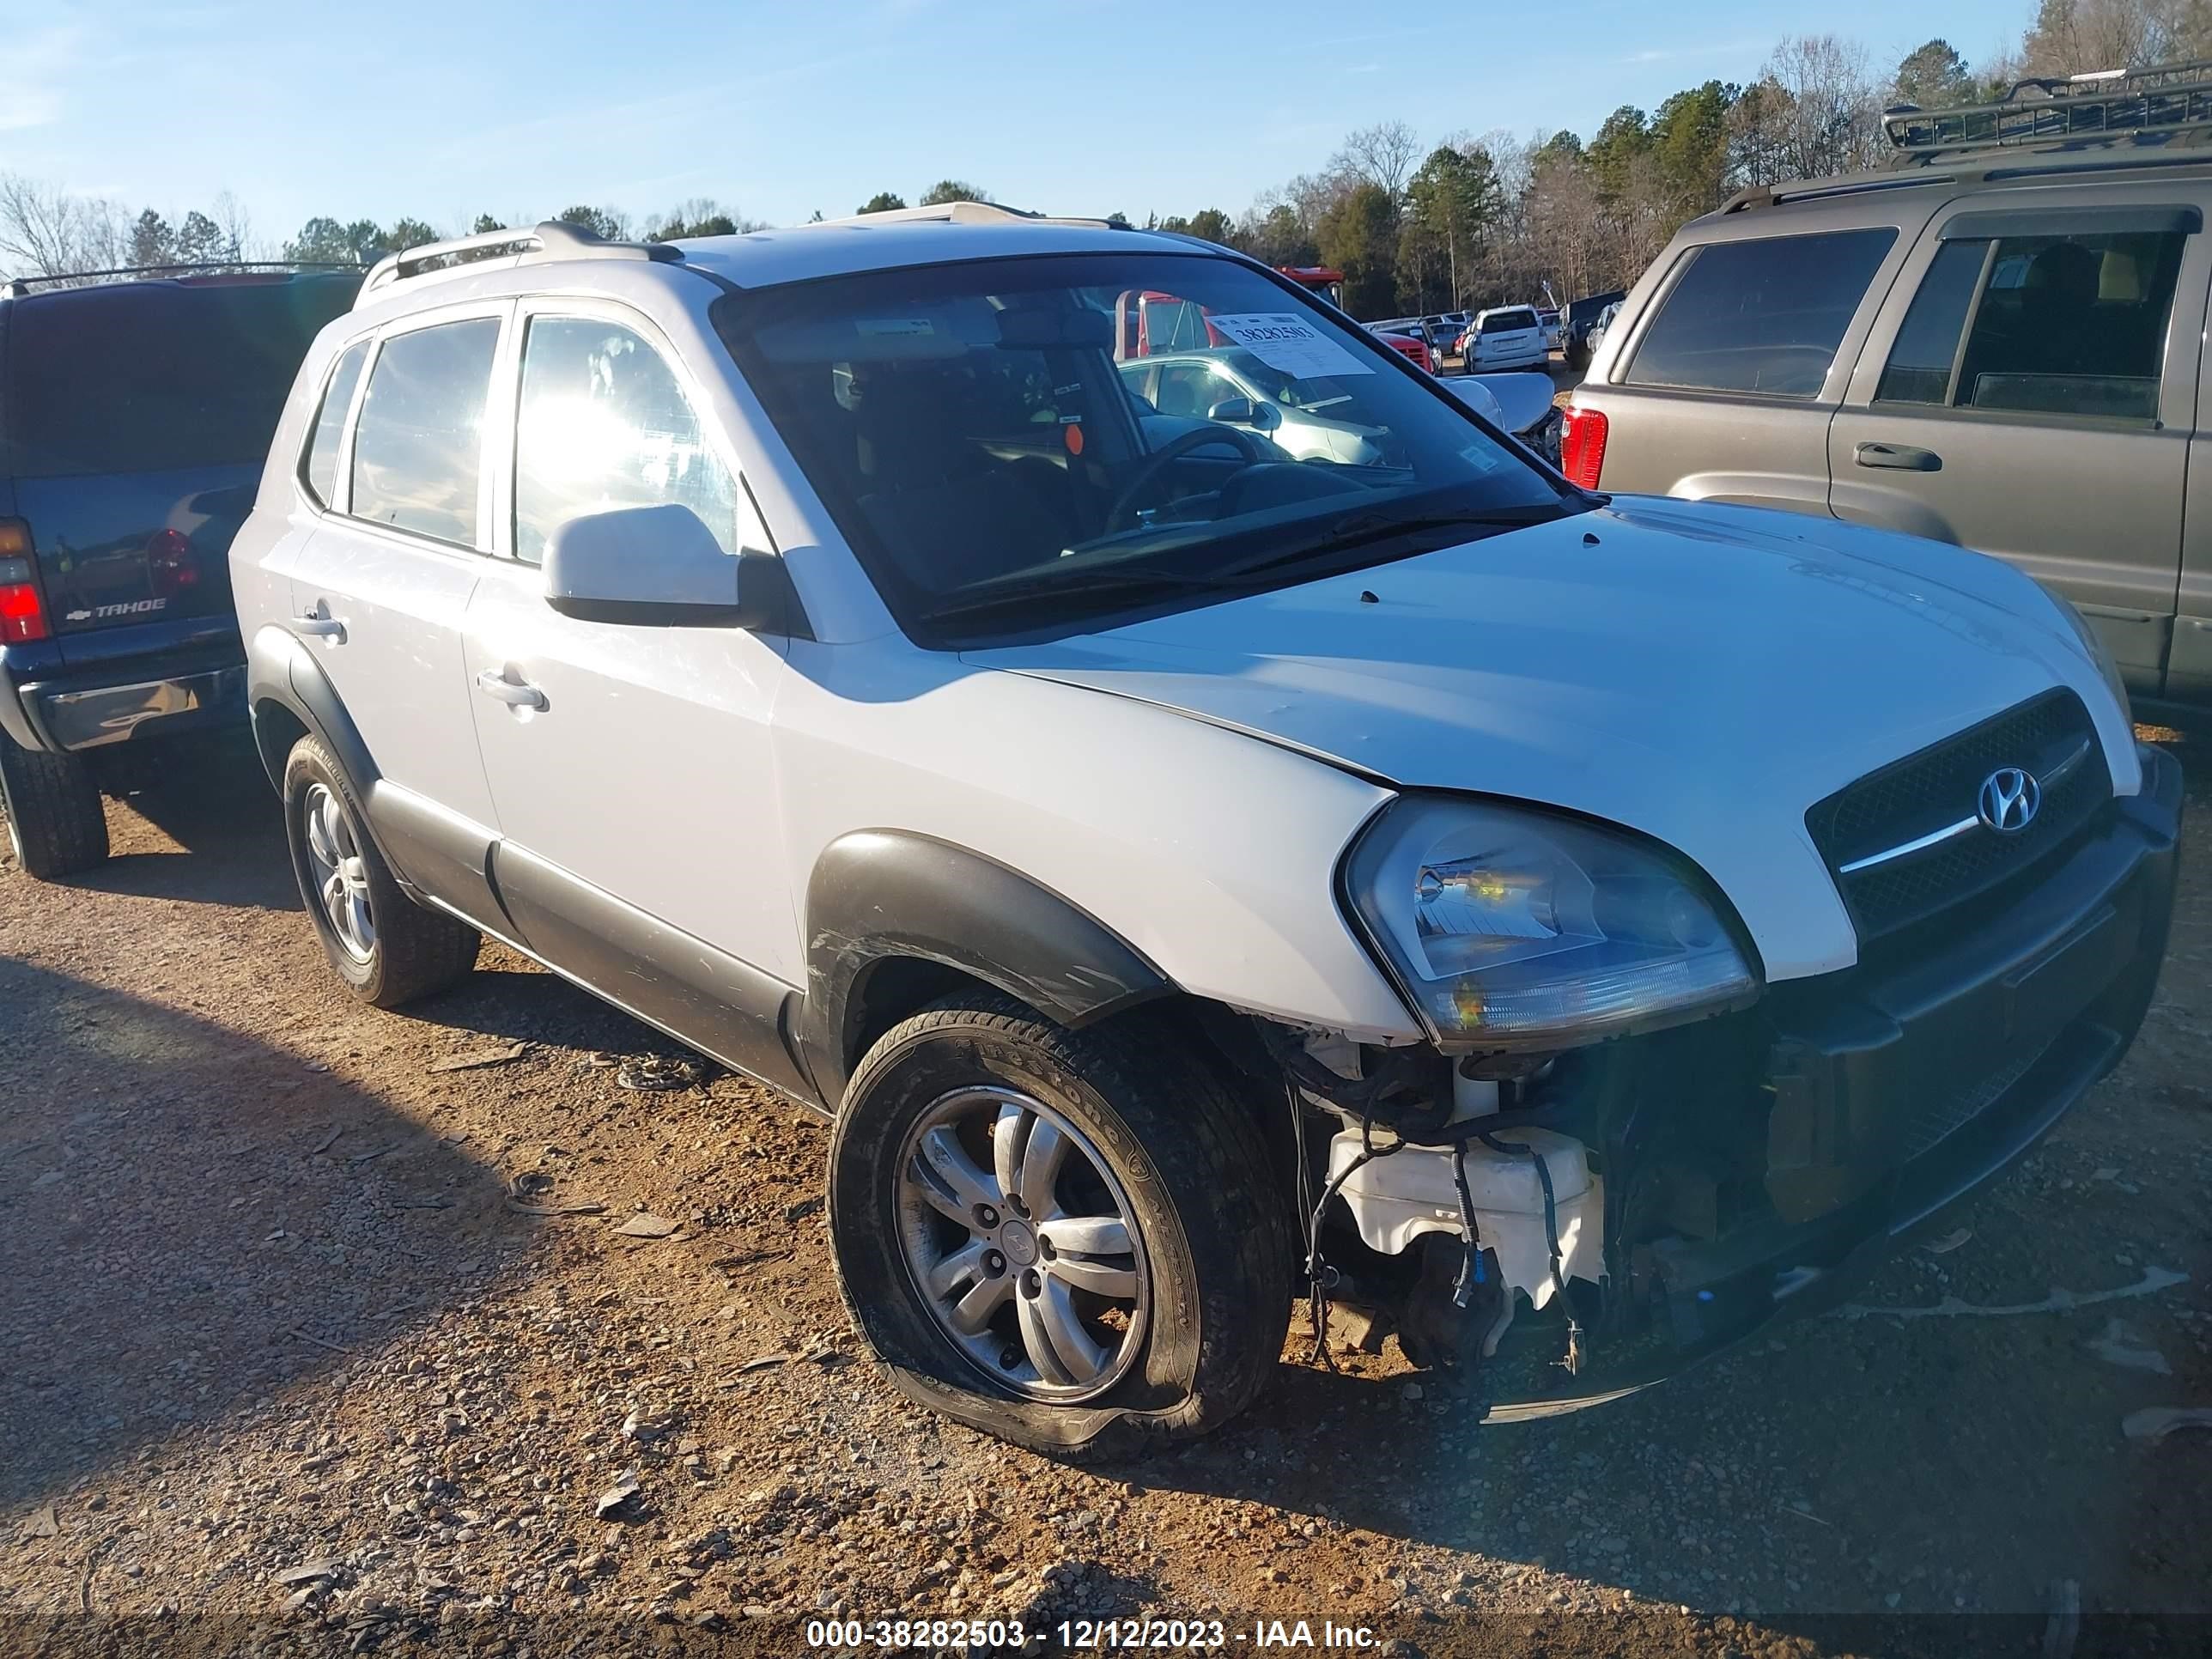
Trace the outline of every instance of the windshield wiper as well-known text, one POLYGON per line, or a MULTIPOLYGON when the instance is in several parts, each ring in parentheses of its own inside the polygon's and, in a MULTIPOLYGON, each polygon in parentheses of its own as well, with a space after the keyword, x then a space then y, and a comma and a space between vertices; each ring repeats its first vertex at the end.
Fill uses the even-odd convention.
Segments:
POLYGON ((1549 522, 1566 515, 1558 503, 1522 507, 1399 515, 1369 509, 1335 519, 1320 535, 1295 545, 1213 570, 1210 579, 1223 583, 1362 546, 1395 535, 1463 529, 1505 529, 1549 522))
POLYGON ((963 597, 957 593, 927 613, 927 621, 939 623, 1060 601, 1176 590, 1225 592, 1249 585, 1248 578, 1398 535, 1469 529, 1503 529, 1547 522, 1566 514, 1556 503, 1525 507, 1398 515, 1368 509, 1332 520, 1321 535, 1291 547, 1202 573, 1146 567, 1105 568, 1062 574, 1049 568, 999 579, 963 597))
POLYGON ((938 605, 926 613, 932 623, 969 617, 1047 601, 1173 589, 1216 590, 1229 586, 1212 576, 1171 570, 1112 569, 1057 575, 1047 571, 994 581, 986 590, 938 605))

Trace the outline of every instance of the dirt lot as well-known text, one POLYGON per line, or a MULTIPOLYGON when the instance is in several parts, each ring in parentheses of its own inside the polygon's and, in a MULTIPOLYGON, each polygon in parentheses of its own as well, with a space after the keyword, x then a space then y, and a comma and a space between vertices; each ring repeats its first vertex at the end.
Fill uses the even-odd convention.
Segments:
POLYGON ((662 1039, 499 950, 465 988, 403 1016, 363 1011, 339 994, 297 905, 266 786, 247 763, 189 766, 111 811, 118 858, 95 878, 54 888, 0 873, 0 1651, 153 1651, 801 1652, 805 1616, 1022 1618, 1034 1632, 1079 1616, 1228 1614, 1231 1649, 1255 1617, 1368 1625, 1417 1653, 2066 1652, 2066 1583, 2083 1615, 2076 1650, 2201 1650, 2212 1623, 2140 1616, 2212 1612, 2212 1433, 2127 1439, 2121 1419, 2140 1407, 2212 1404, 2212 1255, 2205 1222, 2212 1118, 2212 749, 2176 736, 2194 777, 2188 873, 2162 990, 2133 1055, 2036 1154, 1972 1203, 1950 1249, 1899 1259, 1854 1307, 1607 1409, 1515 1427, 1471 1428, 1458 1387, 1386 1358, 1342 1376, 1312 1369, 1295 1334, 1273 1393, 1244 1423, 1187 1454, 1086 1473, 1010 1449, 908 1409, 857 1353, 830 1279, 820 1200, 824 1133, 794 1108, 727 1075, 673 1093, 629 1091, 602 1058, 676 1052, 662 1039), (606 1519, 598 1500, 633 1469, 638 1494, 606 1519), (640 1210, 675 1227, 657 1239, 619 1230, 640 1210))

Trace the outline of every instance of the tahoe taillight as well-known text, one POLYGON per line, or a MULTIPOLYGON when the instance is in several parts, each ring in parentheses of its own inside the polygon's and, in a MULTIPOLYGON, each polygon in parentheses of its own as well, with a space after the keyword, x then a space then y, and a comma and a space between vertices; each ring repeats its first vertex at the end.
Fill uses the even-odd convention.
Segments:
POLYGON ((1560 469, 1569 480, 1585 490, 1596 490, 1599 486, 1607 447, 1608 418, 1599 410, 1578 408, 1570 403, 1563 410, 1560 469))
POLYGON ((181 590, 197 584, 200 574, 188 536, 173 528, 164 528, 149 538, 146 550, 152 587, 156 594, 173 598, 181 590))
POLYGON ((0 519, 0 644, 25 642, 49 638, 51 631, 33 568, 33 546, 27 526, 19 520, 0 519))

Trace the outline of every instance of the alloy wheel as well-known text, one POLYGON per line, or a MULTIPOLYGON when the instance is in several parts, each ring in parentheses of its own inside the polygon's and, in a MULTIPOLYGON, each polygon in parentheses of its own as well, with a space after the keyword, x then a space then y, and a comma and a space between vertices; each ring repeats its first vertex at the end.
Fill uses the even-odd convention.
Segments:
POLYGON ((1102 1395, 1126 1376, 1141 1352, 1152 1300, 1144 1243, 1132 1206, 1101 1153, 1070 1121, 1029 1095, 998 1086, 974 1086, 954 1091, 934 1100, 911 1130, 898 1161, 899 1236, 907 1268, 936 1323, 969 1360, 1003 1385, 1035 1400, 1067 1403, 1102 1395))
POLYGON ((351 817, 335 793, 319 781, 310 786, 304 799, 302 811, 306 844, 316 887, 316 896, 341 947, 356 963, 366 963, 373 957, 376 939, 366 868, 351 817))

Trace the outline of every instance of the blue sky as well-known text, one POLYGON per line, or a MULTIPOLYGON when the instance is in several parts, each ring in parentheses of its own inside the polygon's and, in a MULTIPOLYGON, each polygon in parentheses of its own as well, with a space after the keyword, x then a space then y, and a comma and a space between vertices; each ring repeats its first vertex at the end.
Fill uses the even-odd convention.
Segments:
MULTIPOLYGON (((1186 213, 1210 204, 1240 212, 1260 190, 1321 164, 1350 128, 1401 118, 1427 137, 1501 127, 1591 130, 1620 103, 1652 106, 1669 91, 1708 77, 1747 81, 1779 36, 1836 27, 1836 9, 1732 0, 1364 5, 1338 0, 865 0, 848 4, 659 0, 576 7, 565 0, 91 5, 0 0, 9 92, 0 98, 0 168, 176 214, 228 188, 247 205, 258 235, 280 240, 312 213, 389 220, 410 213, 450 228, 485 210, 512 219, 589 200, 644 216, 701 195, 775 222, 848 212, 880 187, 912 198, 940 175, 967 177, 1009 203, 1064 212, 1186 213)), ((2019 33, 2030 0, 1860 0, 1847 28, 1883 64, 1936 32, 1974 60, 2019 33)))

